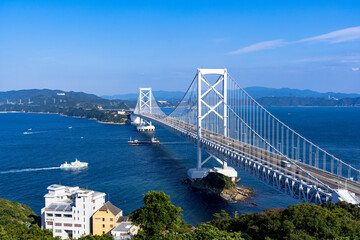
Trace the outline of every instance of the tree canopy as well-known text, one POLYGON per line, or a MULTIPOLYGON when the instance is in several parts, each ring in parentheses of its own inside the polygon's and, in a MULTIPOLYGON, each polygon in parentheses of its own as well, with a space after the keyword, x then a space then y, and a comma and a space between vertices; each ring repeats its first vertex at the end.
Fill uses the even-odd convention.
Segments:
POLYGON ((143 201, 145 206, 141 208, 130 213, 130 218, 134 224, 140 225, 140 230, 137 236, 138 239, 157 239, 165 237, 166 234, 177 233, 182 232, 189 227, 181 218, 182 209, 173 205, 170 200, 170 197, 163 192, 152 191, 143 196, 143 201))

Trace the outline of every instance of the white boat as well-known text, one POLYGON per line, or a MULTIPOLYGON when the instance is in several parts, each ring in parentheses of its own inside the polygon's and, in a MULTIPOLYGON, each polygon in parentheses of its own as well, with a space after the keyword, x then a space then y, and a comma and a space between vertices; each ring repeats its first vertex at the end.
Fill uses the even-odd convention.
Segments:
POLYGON ((72 168, 84 168, 88 167, 88 163, 84 162, 80 162, 76 157, 75 161, 70 163, 70 164, 66 162, 65 163, 60 165, 60 168, 65 168, 63 169, 72 168))

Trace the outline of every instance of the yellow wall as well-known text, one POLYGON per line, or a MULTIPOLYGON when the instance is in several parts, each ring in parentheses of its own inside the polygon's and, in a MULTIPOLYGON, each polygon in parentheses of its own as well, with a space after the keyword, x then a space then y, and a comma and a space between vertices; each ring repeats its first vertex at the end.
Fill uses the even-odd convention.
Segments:
POLYGON ((111 230, 116 226, 116 220, 117 222, 116 216, 115 216, 109 211, 97 211, 93 216, 93 235, 102 235, 103 233, 107 233, 111 230))

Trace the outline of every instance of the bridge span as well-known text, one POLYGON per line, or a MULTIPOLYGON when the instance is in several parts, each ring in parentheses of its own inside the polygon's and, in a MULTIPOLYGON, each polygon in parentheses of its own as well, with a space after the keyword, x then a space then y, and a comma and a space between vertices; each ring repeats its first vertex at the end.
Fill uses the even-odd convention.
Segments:
POLYGON ((222 161, 236 166, 248 172, 276 189, 302 201, 315 203, 334 202, 341 200, 356 204, 360 203, 360 171, 322 149, 287 126, 260 105, 231 78, 226 69, 198 69, 197 73, 186 93, 178 105, 170 114, 166 115, 160 108, 152 95, 150 88, 140 89, 139 99, 133 114, 133 118, 140 118, 140 123, 150 125, 154 123, 158 124, 193 143, 197 146, 197 167, 188 171, 190 178, 199 178, 207 174, 208 170, 201 167, 209 158, 202 161, 201 156, 201 150, 205 150, 210 156, 222 161))

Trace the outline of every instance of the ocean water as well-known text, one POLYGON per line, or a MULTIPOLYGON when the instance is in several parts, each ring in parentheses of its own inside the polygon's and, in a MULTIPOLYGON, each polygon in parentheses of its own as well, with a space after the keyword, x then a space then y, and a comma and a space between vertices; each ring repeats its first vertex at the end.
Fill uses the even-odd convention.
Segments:
MULTIPOLYGON (((47 186, 60 183, 66 185, 92 189, 106 193, 109 200, 124 211, 125 215, 142 206, 142 196, 152 190, 161 190, 170 196, 173 203, 183 209, 183 219, 192 224, 210 220, 213 214, 223 209, 231 214, 237 211, 241 213, 261 211, 266 208, 283 207, 299 202, 270 187, 248 174, 239 170, 242 185, 254 188, 255 194, 253 198, 243 203, 229 203, 217 197, 211 197, 193 190, 180 182, 187 177, 186 170, 196 165, 196 147, 157 125, 155 135, 162 143, 158 146, 129 146, 127 142, 129 138, 146 139, 150 138, 152 134, 136 132, 134 126, 101 124, 91 120, 65 117, 53 114, 1 113, 0 121, 0 197, 28 204, 38 215, 44 204, 44 196, 47 186), (81 170, 62 170, 58 168, 64 161, 72 162, 75 158, 89 163, 89 168, 81 170), (28 131, 32 134, 23 134, 28 131)), ((272 113, 301 134, 331 153, 360 169, 360 108, 274 108, 268 108, 272 113)), ((216 161, 208 163, 208 167, 217 165, 216 161)))

